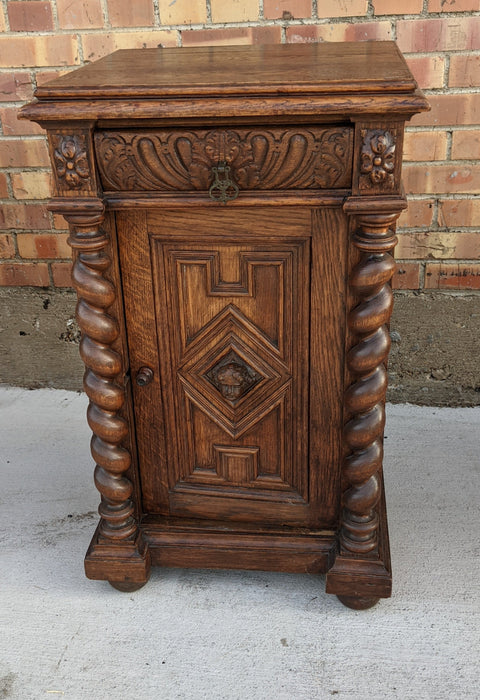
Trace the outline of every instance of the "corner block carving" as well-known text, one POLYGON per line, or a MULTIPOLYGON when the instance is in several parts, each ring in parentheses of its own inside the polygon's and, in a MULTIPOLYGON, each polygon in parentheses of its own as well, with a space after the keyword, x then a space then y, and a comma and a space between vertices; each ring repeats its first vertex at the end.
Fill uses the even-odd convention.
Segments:
POLYGON ((360 130, 363 141, 362 145, 359 184, 359 190, 372 190, 391 191, 395 188, 396 144, 396 130, 368 129, 364 128, 360 130))
POLYGON ((63 134, 49 134, 53 145, 53 156, 54 170, 58 186, 60 190, 73 190, 91 188, 91 172, 88 159, 87 150, 87 138, 85 134, 63 134))

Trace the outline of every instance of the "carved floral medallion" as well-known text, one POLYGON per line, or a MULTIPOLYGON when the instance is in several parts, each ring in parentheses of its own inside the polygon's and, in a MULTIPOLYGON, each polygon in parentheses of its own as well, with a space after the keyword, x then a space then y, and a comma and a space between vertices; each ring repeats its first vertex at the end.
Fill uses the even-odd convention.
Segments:
POLYGON ((362 129, 361 134, 363 141, 362 145, 359 188, 365 190, 374 188, 376 190, 393 190, 395 186, 395 163, 396 133, 394 130, 368 129, 362 129))
POLYGON ((56 137, 56 142, 54 146, 54 160, 55 172, 58 184, 60 188, 77 189, 88 186, 90 178, 90 171, 87 154, 86 145, 86 136, 76 134, 74 135, 60 135, 56 137))

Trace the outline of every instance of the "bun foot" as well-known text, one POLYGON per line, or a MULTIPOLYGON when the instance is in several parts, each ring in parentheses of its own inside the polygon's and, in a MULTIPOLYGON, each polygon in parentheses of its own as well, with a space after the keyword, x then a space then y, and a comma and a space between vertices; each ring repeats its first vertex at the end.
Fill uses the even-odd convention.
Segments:
POLYGON ((379 597, 364 597, 346 596, 338 595, 337 597, 340 601, 344 605, 352 609, 359 610, 363 610, 368 609, 372 607, 379 601, 379 597))
POLYGON ((111 586, 117 590, 124 592, 133 592, 138 590, 144 586, 146 582, 139 583, 137 582, 131 582, 123 581, 125 582, 117 581, 108 581, 111 586))

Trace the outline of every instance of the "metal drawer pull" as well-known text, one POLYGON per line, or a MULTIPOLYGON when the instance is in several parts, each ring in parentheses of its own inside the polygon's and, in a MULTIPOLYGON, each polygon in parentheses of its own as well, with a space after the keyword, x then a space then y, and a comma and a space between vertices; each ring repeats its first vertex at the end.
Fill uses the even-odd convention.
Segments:
POLYGON ((213 200, 223 202, 225 205, 227 201, 233 200, 238 196, 239 188, 235 182, 231 180, 229 175, 230 171, 230 167, 224 160, 212 168, 214 180, 209 189, 209 195, 213 200))

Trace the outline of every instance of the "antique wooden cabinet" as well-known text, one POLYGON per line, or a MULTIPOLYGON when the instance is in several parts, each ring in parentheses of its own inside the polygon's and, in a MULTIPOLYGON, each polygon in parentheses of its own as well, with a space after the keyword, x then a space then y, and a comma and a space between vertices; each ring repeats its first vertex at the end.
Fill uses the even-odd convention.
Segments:
POLYGON ((107 580, 119 590, 133 591, 148 580, 150 565, 247 568, 327 574, 327 590, 352 608, 365 608, 391 593, 391 575, 382 475, 382 450, 393 258, 395 220, 405 205, 400 178, 404 121, 428 107, 394 42, 377 42, 119 51, 37 89, 35 101, 20 113, 47 129, 55 184, 51 209, 64 215, 70 224, 74 256, 73 281, 78 293, 77 319, 82 331, 80 350, 86 368, 84 386, 90 400, 88 412, 101 519, 85 559, 87 577, 107 580))

